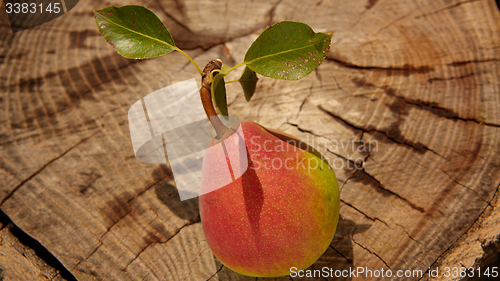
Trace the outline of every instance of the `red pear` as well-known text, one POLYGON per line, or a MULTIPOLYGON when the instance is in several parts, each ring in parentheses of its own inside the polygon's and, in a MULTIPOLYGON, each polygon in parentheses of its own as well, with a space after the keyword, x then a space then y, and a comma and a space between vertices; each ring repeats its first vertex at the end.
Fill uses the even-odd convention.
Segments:
POLYGON ((259 277, 274 277, 288 275, 293 266, 298 270, 305 269, 315 262, 325 251, 331 242, 336 230, 339 217, 339 191, 335 174, 326 160, 313 148, 293 137, 281 132, 267 129, 253 122, 241 122, 239 133, 234 133, 223 140, 223 149, 208 149, 203 160, 203 173, 199 201, 202 224, 207 242, 214 254, 225 266, 243 275, 259 277), (245 165, 248 160, 248 167, 240 177, 236 171, 245 165), (244 155, 246 161, 234 161, 234 154, 244 155), (244 139, 243 153, 234 153, 244 139), (228 174, 224 171, 230 171, 230 180, 227 184, 228 174))

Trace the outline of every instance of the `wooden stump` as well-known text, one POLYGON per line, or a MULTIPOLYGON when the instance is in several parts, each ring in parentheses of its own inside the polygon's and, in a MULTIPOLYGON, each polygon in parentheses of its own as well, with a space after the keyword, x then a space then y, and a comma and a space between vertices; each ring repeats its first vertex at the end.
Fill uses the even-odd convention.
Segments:
MULTIPOLYGON (((48 265, 40 256, 46 256, 47 253, 38 252, 33 249, 37 247, 37 241, 32 238, 27 237, 27 234, 14 225, 6 216, 3 212, 0 212, 0 261, 0 280, 24 280, 28 281, 51 280, 58 280, 56 281, 67 280, 54 268, 61 264, 52 266, 48 265), (25 244, 19 240, 22 240, 25 244)), ((38 247, 43 249, 43 246, 38 247)))
MULTIPOLYGON (((204 239, 196 199, 180 201, 168 166, 142 163, 135 159, 128 128, 127 111, 134 102, 160 88, 195 77, 200 81, 196 70, 179 52, 148 60, 127 60, 118 55, 98 34, 92 11, 110 5, 140 4, 152 9, 170 30, 178 46, 186 50, 201 65, 216 57, 231 66, 241 61, 247 48, 265 27, 277 21, 290 20, 306 22, 317 31, 333 33, 332 46, 326 61, 311 75, 297 82, 278 81, 261 78, 252 101, 247 103, 238 85, 228 85, 229 114, 242 120, 251 120, 302 138, 320 150, 329 160, 337 175, 341 189, 341 218, 337 233, 328 250, 311 268, 341 270, 358 267, 374 270, 418 270, 424 273, 429 268, 486 266, 498 247, 496 240, 500 234, 500 201, 497 193, 500 181, 500 14, 494 0, 457 0, 263 1, 107 1, 88 0, 80 2, 69 14, 38 27, 14 34, 10 30, 5 12, 1 10, 0 43, 0 177, 0 208, 23 230, 42 244, 79 280, 253 280, 230 271, 214 258, 204 239)), ((1 248, 3 273, 12 269, 5 261, 7 248, 1 248)), ((334 280, 375 280, 365 275, 334 280)), ((429 279, 426 272, 423 277, 413 276, 406 280, 429 279)), ((303 280, 284 276, 275 280, 303 280)), ((22 265, 28 277, 30 265, 22 265)), ((305 280, 331 280, 335 278, 314 278, 305 280)))

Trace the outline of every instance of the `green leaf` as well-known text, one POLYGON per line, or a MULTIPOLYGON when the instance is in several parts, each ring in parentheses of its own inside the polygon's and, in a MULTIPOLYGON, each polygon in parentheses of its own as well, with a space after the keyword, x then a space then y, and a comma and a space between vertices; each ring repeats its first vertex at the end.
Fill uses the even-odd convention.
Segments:
POLYGON ((238 80, 241 85, 244 92, 245 97, 248 103, 250 100, 254 93, 256 88, 256 86, 258 79, 256 73, 246 66, 245 68, 239 80, 238 80))
POLYGON ((330 47, 331 38, 332 34, 316 33, 306 24, 298 22, 286 21, 282 21, 271 26, 264 30, 258 38, 252 44, 245 55, 244 63, 252 70, 262 75, 276 79, 293 80, 303 78, 317 68, 327 55, 330 47))
POLYGON ((177 49, 173 39, 169 32, 157 16, 151 11, 145 7, 134 5, 129 5, 120 7, 113 6, 107 7, 101 10, 94 11, 95 18, 99 31, 109 44, 115 48, 118 53, 127 58, 134 59, 141 59, 157 57, 171 52, 177 49))
POLYGON ((217 73, 213 78, 212 84, 211 87, 212 99, 214 103, 215 106, 218 110, 222 116, 228 116, 228 108, 226 96, 226 91, 224 77, 227 75, 223 73, 217 73))
POLYGON ((224 75, 225 77, 230 71, 230 70, 228 66, 224 64, 223 64, 221 68, 220 73, 224 75))

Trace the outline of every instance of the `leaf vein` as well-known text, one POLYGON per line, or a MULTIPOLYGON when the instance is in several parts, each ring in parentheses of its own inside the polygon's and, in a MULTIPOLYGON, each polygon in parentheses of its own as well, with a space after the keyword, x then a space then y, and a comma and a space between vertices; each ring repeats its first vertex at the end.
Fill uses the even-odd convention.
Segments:
POLYGON ((245 61, 245 65, 246 63, 247 65, 259 60, 267 58, 273 56, 275 56, 291 52, 296 51, 307 48, 311 47, 317 44, 311 44, 313 45, 309 45, 299 48, 295 49, 287 50, 272 54, 267 55, 254 59, 250 61, 245 61))
POLYGON ((158 42, 166 45, 174 49, 175 50, 180 50, 174 45, 172 45, 167 42, 163 41, 158 38, 153 37, 146 35, 146 34, 135 31, 117 23, 108 18, 106 18, 108 21, 115 25, 131 32, 142 36, 158 42))

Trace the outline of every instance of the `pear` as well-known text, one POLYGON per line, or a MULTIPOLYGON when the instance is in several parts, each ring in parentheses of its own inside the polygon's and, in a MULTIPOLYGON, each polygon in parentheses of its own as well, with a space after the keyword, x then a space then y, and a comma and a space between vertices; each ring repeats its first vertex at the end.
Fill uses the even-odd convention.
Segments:
POLYGON ((255 277, 277 277, 291 274, 291 267, 295 271, 308 268, 325 252, 332 240, 338 223, 340 202, 338 184, 333 170, 319 152, 297 139, 282 132, 267 129, 253 122, 240 122, 240 134, 234 133, 223 139, 224 149, 206 151, 203 161, 203 169, 199 202, 201 219, 206 241, 216 257, 227 267, 240 274, 255 277), (231 181, 226 185, 227 175, 223 175, 221 167, 236 163, 227 155, 234 155, 238 140, 244 139, 244 156, 248 162, 248 167, 241 176, 231 170, 231 181))

